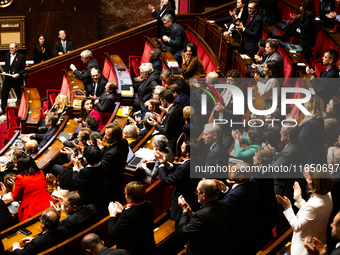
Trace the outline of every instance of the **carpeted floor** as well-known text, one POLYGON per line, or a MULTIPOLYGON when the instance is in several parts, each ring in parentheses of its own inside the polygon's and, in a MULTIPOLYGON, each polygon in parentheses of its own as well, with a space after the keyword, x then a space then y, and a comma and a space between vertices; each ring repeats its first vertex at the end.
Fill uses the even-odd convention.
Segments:
POLYGON ((6 137, 7 133, 7 122, 5 121, 1 123, 0 126, 0 151, 4 146, 4 138, 6 137))

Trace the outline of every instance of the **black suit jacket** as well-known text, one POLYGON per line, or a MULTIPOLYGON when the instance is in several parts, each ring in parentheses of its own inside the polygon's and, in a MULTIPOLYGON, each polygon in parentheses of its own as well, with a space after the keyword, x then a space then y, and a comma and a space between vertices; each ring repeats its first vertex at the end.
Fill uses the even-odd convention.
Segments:
MULTIPOLYGON (((279 152, 276 156, 273 161, 272 166, 278 168, 282 166, 290 167, 291 165, 297 168, 301 165, 303 166, 308 163, 308 151, 305 145, 302 141, 298 140, 287 145, 281 152, 279 152)), ((297 173, 289 173, 289 178, 287 178, 287 173, 275 173, 274 185, 275 195, 287 196, 292 202, 293 196, 293 191, 292 187, 294 183, 294 181, 303 178, 301 171, 297 171, 297 173)))
POLYGON ((16 250, 12 252, 12 254, 17 255, 35 255, 46 250, 55 245, 58 244, 66 239, 66 231, 63 229, 57 229, 59 230, 50 231, 46 232, 43 234, 35 238, 27 245, 25 247, 23 250, 17 249, 16 250))
POLYGON ((54 46, 54 57, 59 56, 58 52, 63 52, 63 54, 70 51, 74 50, 73 42, 68 40, 66 40, 66 52, 64 52, 61 41, 60 40, 56 42, 54 46))
POLYGON ((163 24, 162 18, 167 14, 170 14, 174 19, 175 22, 176 20, 175 10, 171 8, 164 9, 167 7, 164 4, 162 8, 158 13, 156 11, 152 12, 152 16, 158 21, 157 24, 157 37, 161 37, 164 35, 169 36, 170 38, 171 33, 171 29, 167 29, 163 24))
POLYGON ((150 130, 150 128, 145 128, 141 129, 139 134, 137 138, 139 142, 140 141, 147 135, 147 134, 150 130))
POLYGON ((202 165, 196 162, 200 159, 196 159, 190 159, 186 161, 180 165, 174 164, 172 169, 170 170, 172 174, 169 174, 169 171, 162 165, 158 168, 158 172, 161 179, 163 185, 170 186, 174 185, 174 189, 172 197, 171 212, 171 218, 178 222, 182 214, 182 210, 178 204, 178 198, 181 194, 190 205, 193 211, 194 210, 198 209, 199 205, 197 201, 197 198, 194 193, 196 189, 199 179, 194 179, 190 178, 190 161, 195 160, 195 164, 202 165))
POLYGON ((23 82, 23 76, 25 73, 25 69, 26 61, 25 56, 18 52, 17 51, 16 56, 14 59, 12 63, 12 65, 10 65, 10 52, 7 52, 5 55, 5 61, 4 72, 14 74, 18 73, 19 75, 19 77, 15 79, 6 75, 4 83, 5 82, 10 80, 13 85, 16 86, 22 86, 23 82))
POLYGON ((105 113, 112 113, 115 107, 116 97, 115 93, 107 94, 107 92, 105 92, 97 99, 99 100, 96 104, 97 111, 105 113))
POLYGON ((107 169, 106 174, 105 185, 104 183, 105 189, 105 202, 116 201, 122 201, 123 181, 124 177, 124 173, 128 151, 128 143, 125 139, 121 139, 108 147, 105 147, 104 152, 102 158, 102 162, 107 169))
POLYGON ((245 28, 243 32, 244 40, 244 47, 246 51, 258 51, 258 43, 262 36, 263 21, 261 15, 257 13, 256 13, 252 19, 249 25, 247 25, 250 18, 249 14, 247 19, 246 24, 243 24, 245 28))
POLYGON ((91 204, 86 206, 85 206, 71 215, 70 215, 65 219, 61 222, 61 224, 59 228, 62 229, 66 230, 68 234, 68 238, 80 232, 96 223, 100 220, 99 216, 98 211, 95 205, 91 204))
POLYGON ((189 42, 186 35, 184 30, 182 26, 181 26, 176 22, 174 22, 172 26, 170 39, 169 42, 169 46, 173 49, 173 53, 174 55, 177 51, 181 51, 184 50, 188 42, 189 42))
MULTIPOLYGON (((105 87, 108 81, 102 74, 100 78, 101 79, 99 79, 95 95, 99 98, 105 91, 105 87)), ((85 87, 86 94, 87 96, 92 95, 92 87, 94 83, 94 82, 91 78, 91 82, 87 84, 83 87, 85 87)))
POLYGON ((35 139, 37 139, 39 143, 39 147, 40 149, 44 147, 57 131, 58 130, 58 126, 51 126, 53 127, 49 128, 45 134, 40 134, 36 133, 35 135, 35 139))
POLYGON ((179 105, 182 109, 186 106, 190 106, 190 97, 183 92, 182 92, 175 98, 174 103, 175 104, 179 105))
POLYGON ((215 143, 213 147, 209 152, 206 158, 205 165, 208 166, 216 166, 217 164, 222 167, 225 166, 227 166, 228 168, 229 162, 229 155, 228 151, 224 145, 223 146, 222 142, 219 141, 215 143))
POLYGON ((337 80, 331 78, 339 78, 339 71, 338 71, 336 66, 334 66, 327 71, 320 79, 316 78, 311 80, 311 83, 315 92, 315 94, 321 97, 323 101, 325 106, 327 105, 331 98, 337 94, 337 90, 340 88, 339 83, 335 81, 337 80))
MULTIPOLYGON (((215 20, 216 25, 217 24, 224 23, 229 23, 229 27, 230 26, 232 22, 233 24, 233 19, 231 16, 227 16, 229 17, 225 17, 220 19, 215 20)), ((244 7, 243 11, 241 15, 241 18, 236 20, 243 22, 242 23, 245 25, 247 24, 246 21, 247 23, 248 13, 247 8, 244 7)))
POLYGON ((1 198, 0 200, 0 232, 14 225, 15 223, 11 214, 9 211, 7 206, 1 198))
POLYGON ((228 244, 229 242, 228 233, 230 229, 229 222, 229 213, 228 206, 222 201, 214 200, 204 205, 203 205, 201 209, 195 212, 191 218, 189 217, 187 213, 183 213, 181 216, 178 227, 178 232, 180 237, 188 239, 186 254, 190 255, 223 254, 231 254, 228 250, 228 244))
POLYGON ((249 248, 243 244, 247 243, 251 243, 252 231, 251 227, 252 223, 252 217, 254 206, 258 196, 258 191, 257 182, 252 178, 251 181, 241 184, 232 189, 230 188, 226 195, 220 192, 220 198, 223 197, 223 201, 228 205, 231 219, 230 226, 232 230, 232 234, 230 238, 233 245, 230 249, 234 251, 229 254, 249 254, 249 248))
POLYGON ((135 205, 128 209, 124 209, 117 222, 116 217, 110 217, 108 224, 108 233, 110 238, 117 240, 117 248, 121 249, 125 249, 133 255, 142 254, 156 254, 156 248, 153 231, 154 227, 154 221, 155 215, 153 206, 151 202, 146 200, 143 204, 135 205))
MULTIPOLYGON (((92 68, 95 67, 96 67, 101 70, 100 66, 97 60, 93 58, 88 64, 86 70, 80 71, 77 69, 74 70, 73 73, 79 80, 82 80, 85 86, 88 84, 92 84, 91 81, 92 83, 91 73, 90 73, 92 68)), ((105 90, 105 87, 106 83, 105 83, 104 88, 105 90)), ((92 87, 91 90, 89 91, 92 91, 92 87)), ((103 77, 103 75, 100 76, 103 77)), ((97 90, 98 92, 98 87, 97 90)), ((106 81, 107 83, 107 80, 106 81)), ((97 93, 96 94, 97 96, 97 93)))
POLYGON ((155 88, 158 84, 161 84, 160 79, 160 75, 159 71, 155 70, 146 78, 148 79, 144 80, 142 85, 138 90, 138 98, 141 109, 143 109, 145 108, 144 103, 148 100, 152 98, 152 95, 155 88))
POLYGON ((169 144, 172 143, 176 143, 176 142, 182 131, 183 123, 183 112, 180 106, 179 105, 173 104, 170 108, 170 110, 166 113, 165 118, 162 124, 158 124, 158 122, 155 126, 155 129, 159 131, 168 138, 169 142, 169 144))
POLYGON ((123 249, 111 249, 107 247, 103 247, 98 251, 98 255, 129 255, 131 254, 127 251, 123 249))
POLYGON ((153 60, 150 61, 150 62, 152 65, 155 71, 156 70, 160 72, 162 72, 162 62, 160 58, 157 59, 153 60))

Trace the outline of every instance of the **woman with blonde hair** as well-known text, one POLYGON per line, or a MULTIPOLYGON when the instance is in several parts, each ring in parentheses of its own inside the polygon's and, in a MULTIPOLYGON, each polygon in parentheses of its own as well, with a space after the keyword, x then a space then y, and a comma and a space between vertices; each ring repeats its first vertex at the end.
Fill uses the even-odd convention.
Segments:
POLYGON ((324 132, 325 128, 324 123, 324 104, 321 98, 316 95, 312 95, 310 100, 305 103, 305 107, 312 115, 305 115, 299 126, 300 130, 299 136, 299 140, 304 142, 308 150, 309 164, 326 164, 326 153, 324 145, 324 132))
POLYGON ((284 198, 279 195, 276 196, 277 200, 284 208, 284 214, 293 230, 293 235, 291 245, 291 255, 305 255, 309 254, 307 250, 304 246, 304 242, 306 238, 311 241, 313 237, 318 238, 321 242, 326 243, 327 237, 326 231, 328 223, 333 207, 333 203, 330 190, 331 192, 333 185, 333 179, 328 171, 323 171, 322 166, 318 165, 313 171, 308 171, 313 169, 305 168, 304 176, 310 189, 311 189, 312 195, 307 203, 301 196, 301 189, 299 183, 295 182, 293 187, 294 191, 295 206, 300 209, 296 216, 292 208, 291 201, 285 196, 284 198))

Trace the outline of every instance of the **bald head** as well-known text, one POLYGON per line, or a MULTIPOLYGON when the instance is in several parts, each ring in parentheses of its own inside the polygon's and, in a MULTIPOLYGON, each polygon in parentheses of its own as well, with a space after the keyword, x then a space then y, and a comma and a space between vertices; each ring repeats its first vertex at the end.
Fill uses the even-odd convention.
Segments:
POLYGON ((83 249, 85 252, 89 252, 92 254, 97 254, 98 252, 104 245, 103 241, 102 241, 98 235, 94 233, 91 233, 87 235, 82 239, 82 245, 83 249))
POLYGON ((217 81, 219 77, 219 75, 215 72, 210 72, 206 77, 206 83, 209 84, 215 84, 217 81))
POLYGON ((200 192, 205 194, 207 202, 206 203, 212 200, 215 200, 217 196, 218 190, 218 188, 215 181, 210 179, 203 179, 205 180, 201 180, 198 185, 198 189, 200 192))
POLYGON ((35 140, 29 140, 26 144, 26 150, 27 154, 31 155, 32 154, 36 153, 38 150, 38 142, 35 140))

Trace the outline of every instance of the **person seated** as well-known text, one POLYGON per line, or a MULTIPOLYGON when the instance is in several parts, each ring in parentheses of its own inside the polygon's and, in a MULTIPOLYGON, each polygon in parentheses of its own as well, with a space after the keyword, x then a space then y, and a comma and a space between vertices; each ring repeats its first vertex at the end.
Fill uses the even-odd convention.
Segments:
POLYGON ((193 107, 191 106, 185 106, 183 109, 183 117, 185 124, 183 127, 182 131, 186 134, 187 137, 189 137, 197 139, 200 135, 202 130, 199 127, 195 121, 195 111, 193 107))
POLYGON ((19 159, 17 163, 18 167, 18 173, 15 179, 15 185, 12 192, 13 200, 16 201, 21 201, 21 203, 18 212, 18 218, 20 222, 25 220, 30 217, 31 217, 45 209, 51 206, 49 202, 53 200, 49 193, 47 188, 47 184, 44 172, 39 169, 32 158, 28 156, 26 156, 19 159))
POLYGON ((172 69, 166 69, 161 72, 160 77, 161 81, 162 81, 167 85, 173 84, 177 84, 180 88, 182 92, 183 92, 187 95, 190 96, 190 88, 188 84, 184 79, 180 77, 175 75, 171 70, 172 69))
POLYGON ((58 36, 60 39, 60 41, 56 42, 54 46, 54 57, 64 54, 70 51, 74 50, 73 42, 68 40, 67 39, 67 35, 65 31, 64 30, 60 30, 58 34, 58 36))
MULTIPOLYGON (((60 125, 64 118, 67 114, 68 102, 68 96, 64 94, 58 94, 52 107, 50 108, 52 109, 47 110, 42 114, 47 115, 48 112, 56 112, 58 115, 59 119, 57 125, 60 125)), ((45 131, 49 128, 45 125, 45 120, 40 120, 38 124, 38 130, 43 132, 47 132, 45 131)))
POLYGON ((88 145, 84 150, 84 156, 88 165, 85 167, 82 166, 79 158, 72 158, 72 162, 74 166, 73 177, 74 186, 78 189, 79 194, 83 197, 85 205, 94 204, 97 208, 101 217, 106 216, 107 211, 106 207, 104 203, 104 183, 106 171, 107 171, 104 165, 100 162, 102 158, 101 155, 101 150, 96 146, 92 145, 88 145))
POLYGON ((172 84, 168 86, 167 85, 167 90, 169 90, 173 93, 175 98, 174 100, 174 104, 176 104, 180 106, 182 110, 185 106, 189 106, 190 104, 190 97, 186 95, 186 94, 182 92, 177 84, 172 84))
POLYGON ((163 24, 162 19, 165 15, 169 14, 173 16, 175 21, 176 21, 175 10, 176 10, 175 5, 175 1, 173 0, 164 0, 162 1, 163 5, 160 11, 157 13, 155 9, 155 6, 151 4, 148 4, 147 8, 151 11, 152 16, 158 21, 157 24, 157 37, 162 37, 163 35, 170 36, 171 36, 171 29, 166 28, 163 24))
POLYGON ((340 115, 340 98, 335 96, 328 102, 326 109, 326 113, 324 119, 325 130, 324 134, 325 134, 324 140, 325 144, 325 148, 327 149, 331 146, 333 146, 337 141, 338 136, 339 138, 340 115))
POLYGON ((155 215, 153 206, 151 202, 145 199, 145 188, 142 183, 133 181, 125 185, 125 197, 128 204, 126 209, 118 202, 110 202, 109 207, 109 212, 110 216, 108 224, 108 234, 111 239, 117 240, 117 249, 126 249, 131 255, 146 254, 156 254, 156 248, 153 231, 154 227, 154 221, 155 215), (121 214, 118 220, 117 219, 117 214, 121 214))
POLYGON ((130 148, 133 149, 138 143, 138 139, 137 139, 139 132, 138 128, 134 125, 126 125, 123 130, 123 138, 127 140, 130 148))
POLYGON ((89 128, 92 131, 96 131, 100 130, 98 128, 98 124, 96 118, 93 116, 87 116, 85 120, 85 127, 89 128))
MULTIPOLYGON (((153 138, 152 142, 153 150, 155 151, 159 151, 167 156, 167 161, 168 161, 172 163, 175 159, 174 155, 168 146, 168 139, 163 135, 155 135, 153 138)), ((160 165, 160 163, 157 159, 155 163, 153 163, 144 160, 142 166, 142 167, 144 171, 141 178, 142 182, 151 185, 151 180, 157 180, 159 177, 158 173, 158 169, 160 165)))
POLYGON ((143 127, 140 131, 137 138, 140 142, 147 134, 151 129, 153 126, 149 124, 147 120, 149 119, 153 119, 156 120, 156 119, 155 115, 150 112, 146 112, 144 116, 143 123, 143 127))
POLYGON ((182 26, 181 26, 176 22, 174 21, 174 17, 170 14, 166 14, 162 19, 164 25, 167 29, 171 29, 171 33, 170 37, 165 35, 162 36, 163 41, 167 43, 170 47, 174 57, 179 65, 180 67, 182 63, 182 59, 181 54, 186 50, 186 46, 188 42, 189 42, 185 32, 182 26))
MULTIPOLYGON (((86 85, 91 84, 92 80, 91 75, 91 71, 93 67, 97 67, 100 71, 100 66, 97 60, 93 58, 92 52, 89 50, 85 50, 80 54, 81 58, 81 61, 85 64, 87 64, 87 66, 86 70, 80 71, 78 70, 74 64, 71 64, 70 67, 71 71, 72 70, 74 75, 80 80, 83 81, 85 89, 86 87, 86 85)), ((107 82, 103 83, 106 84, 106 83, 107 82)))
POLYGON ((161 72, 162 70, 162 62, 160 58, 161 54, 161 51, 157 48, 155 48, 151 50, 149 55, 150 63, 151 63, 154 70, 161 72))
MULTIPOLYGON (((159 98, 155 99, 156 98, 153 98, 149 100, 144 104, 146 107, 140 111, 134 113, 134 119, 130 118, 130 117, 128 118, 130 122, 137 125, 139 129, 143 128, 143 120, 146 113, 152 113, 156 112, 157 114, 161 114, 162 110, 161 109, 160 102, 159 98)), ((165 88, 161 86, 155 86, 157 87, 161 87, 163 88, 161 91, 165 88)))
POLYGON ((133 84, 135 93, 134 103, 135 108, 145 109, 144 103, 148 100, 152 98, 152 94, 155 88, 158 84, 160 84, 159 76, 159 72, 154 70, 151 63, 144 63, 140 66, 140 70, 141 76, 135 78, 134 81, 138 83, 133 84))
POLYGON ((100 220, 97 208, 94 204, 84 205, 83 199, 79 193, 75 191, 70 191, 66 196, 62 198, 61 204, 61 208, 58 208, 58 211, 63 210, 68 217, 62 221, 59 229, 64 229, 67 233, 67 237, 71 237, 75 235, 96 223, 100 220))
POLYGON ((0 231, 3 231, 8 228, 13 226, 15 223, 13 218, 10 212, 8 207, 3 200, 0 199, 0 231))
POLYGON ((47 60, 51 58, 51 50, 49 46, 46 42, 46 37, 42 34, 40 34, 38 38, 38 41, 36 45, 34 46, 33 51, 33 56, 34 64, 37 64, 47 60))
POLYGON ((105 91, 101 96, 97 97, 98 96, 93 96, 93 98, 95 101, 95 106, 98 111, 104 113, 111 113, 113 112, 115 107, 116 97, 118 85, 116 81, 109 81, 111 82, 107 82, 105 86, 105 91))
POLYGON ((35 140, 29 140, 25 145, 25 147, 24 147, 27 154, 32 157, 38 152, 38 149, 39 145, 37 141, 35 140))
POLYGON ((263 109, 266 110, 271 109, 273 102, 273 97, 277 99, 280 95, 280 83, 278 79, 280 76, 280 72, 278 63, 275 61, 264 61, 266 62, 264 68, 264 75, 265 77, 263 81, 261 79, 259 74, 255 72, 254 78, 257 83, 258 92, 264 99, 263 109), (273 93, 273 88, 277 88, 277 95, 276 97, 273 93))
POLYGON ((129 255, 131 254, 127 251, 123 249, 117 249, 109 248, 104 246, 104 241, 100 239, 98 235, 94 233, 90 233, 85 236, 82 240, 82 247, 85 253, 85 254, 98 255, 129 255))
POLYGON ((335 3, 336 1, 336 6, 334 11, 332 11, 325 15, 328 19, 334 19, 335 21, 335 22, 339 23, 340 21, 340 0, 336 0, 335 3))
POLYGON ((102 130, 104 126, 100 115, 97 110, 94 109, 94 107, 92 99, 89 97, 87 97, 82 100, 80 115, 80 118, 75 118, 74 120, 83 126, 86 126, 85 121, 88 116, 94 116, 98 124, 97 130, 102 130))
POLYGON ((265 39, 260 39, 259 43, 258 44, 259 50, 255 56, 254 57, 254 58, 257 63, 257 64, 261 65, 265 60, 267 56, 266 51, 265 53, 266 41, 265 39))
POLYGON ((4 183, 0 182, 0 189, 1 187, 0 193, 0 197, 5 203, 13 199, 12 196, 12 192, 14 185, 14 181, 16 174, 12 172, 9 173, 4 176, 4 183))
POLYGON ((248 129, 247 137, 242 137, 242 136, 239 130, 234 131, 232 132, 232 136, 234 139, 235 143, 234 148, 236 157, 252 165, 253 163, 253 158, 255 149, 262 146, 262 143, 266 143, 266 137, 262 129, 252 127, 248 129), (247 148, 243 149, 241 147, 241 143, 248 145, 249 145, 247 148))
POLYGON ((197 52, 197 46, 193 43, 188 43, 186 46, 186 52, 182 52, 182 63, 183 75, 185 79, 194 78, 201 78, 206 76, 206 73, 202 62, 200 58, 198 57, 197 52))
POLYGON ((278 77, 283 77, 283 59, 279 52, 278 51, 279 43, 277 39, 270 38, 266 40, 266 45, 265 49, 266 57, 262 64, 252 64, 252 69, 253 67, 256 71, 258 73, 263 77, 265 76, 264 72, 265 64, 266 64, 270 61, 274 61, 277 63, 278 67, 278 77))
POLYGON ((27 143, 27 142, 33 138, 35 138, 39 143, 39 150, 45 146, 50 140, 57 131, 58 129, 57 123, 59 119, 58 114, 54 112, 49 112, 46 117, 45 119, 45 123, 48 128, 47 132, 45 134, 41 134, 35 133, 29 134, 24 137, 23 141, 27 143))
POLYGON ((101 132, 94 131, 92 132, 91 133, 89 139, 90 141, 88 142, 92 145, 97 146, 97 139, 102 140, 103 138, 101 134, 99 133, 101 132))
POLYGON ((66 234, 65 230, 61 229, 58 229, 60 218, 59 214, 53 209, 48 209, 40 216, 40 225, 42 232, 41 236, 33 237, 27 237, 23 238, 23 242, 29 243, 22 249, 19 242, 16 242, 12 244, 13 250, 12 254, 17 255, 23 255, 38 254, 56 245, 65 240, 66 234))
POLYGON ((57 179, 52 173, 46 175, 46 180, 48 181, 49 185, 53 185, 53 190, 51 194, 51 195, 55 202, 59 202, 71 191, 76 191, 77 189, 74 185, 72 177, 73 175, 73 170, 72 166, 67 166, 69 167, 63 167, 63 169, 59 174, 57 179))
POLYGON ((85 88, 86 96, 90 96, 92 100, 95 100, 101 96, 105 91, 105 87, 108 82, 108 80, 102 75, 101 70, 97 67, 93 67, 90 72, 92 80, 90 84, 85 85, 85 88))

